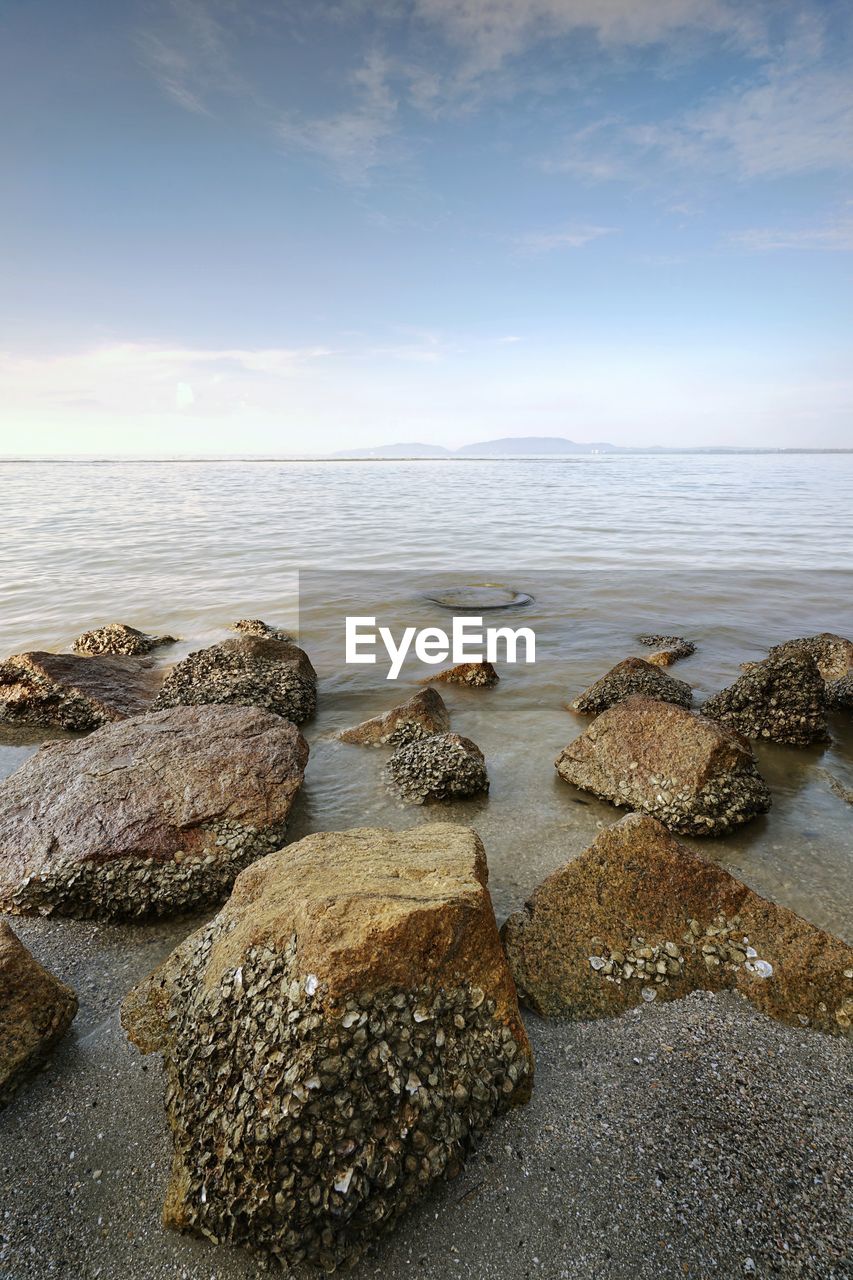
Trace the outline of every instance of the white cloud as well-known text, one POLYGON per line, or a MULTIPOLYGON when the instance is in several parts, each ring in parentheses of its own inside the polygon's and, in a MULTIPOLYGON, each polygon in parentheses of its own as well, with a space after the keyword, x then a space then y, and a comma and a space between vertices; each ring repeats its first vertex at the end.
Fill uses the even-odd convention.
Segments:
POLYGON ((847 252, 853 251, 853 218, 845 218, 825 225, 792 229, 770 228, 750 228, 729 236, 730 243, 751 251, 762 252, 789 250, 817 250, 847 252))
POLYGON ((579 249, 604 236, 614 233, 615 228, 605 226, 585 225, 575 225, 552 231, 537 231, 524 233, 514 238, 514 243, 523 252, 533 254, 541 254, 563 249, 579 249))

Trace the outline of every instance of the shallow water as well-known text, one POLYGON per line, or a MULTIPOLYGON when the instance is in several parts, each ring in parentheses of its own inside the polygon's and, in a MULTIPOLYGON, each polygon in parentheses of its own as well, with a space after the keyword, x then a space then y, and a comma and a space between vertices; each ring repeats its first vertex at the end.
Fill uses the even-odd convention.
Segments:
MULTIPOLYGON (((583 687, 628 653, 647 653, 635 638, 642 631, 684 634, 697 641, 697 653, 670 670, 696 687, 698 700, 737 677, 738 665, 785 638, 827 629, 853 636, 853 456, 602 456, 557 460, 412 463, 7 463, 0 465, 0 578, 3 594, 0 652, 64 648, 79 631, 112 619, 182 636, 182 644, 160 654, 163 662, 225 636, 233 618, 254 615, 296 630, 321 675, 320 713, 305 730, 313 753, 290 835, 357 825, 403 826, 434 820, 472 822, 485 840, 498 915, 516 909, 543 875, 582 849, 618 812, 560 783, 552 767, 557 751, 585 725, 563 708, 583 687), (450 615, 425 596, 487 581, 530 594, 534 603, 486 620, 536 628, 537 665, 505 667, 496 690, 442 689, 456 729, 473 738, 486 753, 492 782, 489 797, 440 810, 400 809, 382 786, 383 751, 341 745, 333 733, 408 696, 425 669, 409 663, 397 683, 386 682, 384 667, 345 667, 342 620, 347 613, 372 614, 388 626, 449 624, 450 615)), ((774 793, 773 811, 735 835, 700 846, 759 890, 851 939, 851 809, 829 786, 827 772, 853 788, 853 726, 838 717, 827 749, 759 748, 760 765, 774 793)), ((39 735, 5 732, 0 737, 0 772, 8 773, 36 747, 39 735)))

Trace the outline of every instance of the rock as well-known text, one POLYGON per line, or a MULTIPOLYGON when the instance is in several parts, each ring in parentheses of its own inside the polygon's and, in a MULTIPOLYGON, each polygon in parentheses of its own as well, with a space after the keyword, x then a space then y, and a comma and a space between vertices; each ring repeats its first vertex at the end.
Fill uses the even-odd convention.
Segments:
POLYGON ((840 678, 826 683, 826 693, 828 706, 834 710, 853 710, 853 671, 840 678))
POLYGON ((240 619, 231 624, 231 629, 244 635, 265 637, 272 639, 290 642, 291 638, 284 630, 270 625, 260 619, 240 619))
POLYGON ((414 741, 397 749, 386 765, 386 777, 391 785, 406 802, 419 804, 455 800, 488 791, 489 781, 483 753, 471 740, 454 733, 443 733, 414 741))
POLYGON ((405 702, 393 708, 383 715, 375 717, 342 732, 339 736, 343 742, 359 744, 400 746, 437 733, 446 733, 449 729, 450 721, 446 706, 439 693, 430 687, 416 693, 405 702))
POLYGON ((650 813, 672 830, 693 835, 722 835, 770 808, 771 798, 747 741, 724 726, 671 704, 635 695, 600 714, 583 734, 564 748, 554 764, 563 780, 621 807, 650 813))
POLYGON ((155 648, 175 643, 175 638, 171 636, 151 636, 123 623, 110 623, 96 629, 85 632, 74 640, 72 647, 76 653, 88 655, 101 655, 105 654, 131 656, 138 656, 148 654, 155 648))
POLYGON ((190 654, 168 673, 156 702, 157 709, 182 705, 220 703, 263 707, 299 724, 313 715, 316 707, 316 674, 305 652, 295 645, 267 637, 248 636, 230 640, 190 654))
POLYGON ((463 1154, 497 1113, 528 1100, 532 1081, 532 1057, 495 925, 483 848, 473 830, 441 823, 407 831, 365 830, 315 834, 253 865, 238 878, 229 902, 212 922, 186 940, 126 1001, 121 1016, 132 1040, 145 1052, 162 1050, 166 1077, 166 1107, 174 1144, 173 1169, 164 1209, 165 1224, 221 1242, 242 1243, 291 1267, 305 1260, 327 1269, 355 1258, 441 1177, 456 1174, 463 1154))
POLYGON ((493 664, 487 661, 479 662, 463 663, 442 671, 421 681, 422 685, 437 682, 466 685, 470 687, 494 687, 499 681, 499 676, 493 664))
POLYGON ((39 964, 5 923, 0 922, 0 1106, 5 1105, 26 1077, 38 1068, 73 1021, 78 1005, 74 992, 39 964))
POLYGON ((656 634, 645 634, 637 637, 641 643, 650 647, 662 650, 651 655, 648 660, 652 665, 663 666, 668 666, 677 661, 693 654, 696 650, 696 644, 681 637, 656 634))
POLYGON ((840 679, 853 669, 853 641, 831 633, 823 633, 816 635, 787 641, 770 649, 769 657, 786 656, 793 653, 805 654, 815 661, 822 677, 828 681, 840 679))
POLYGON ((150 706, 163 678, 148 659, 114 656, 89 657, 34 651, 11 656, 0 664, 0 721, 60 727, 72 731, 86 731, 143 711, 150 706))
POLYGON ((187 910, 224 898, 238 872, 254 859, 282 846, 287 818, 301 784, 309 749, 293 724, 258 708, 204 706, 151 713, 104 727, 85 739, 50 743, 0 784, 0 912, 106 918, 158 915, 187 910))
POLYGON ((673 678, 650 662, 637 657, 629 657, 615 666, 587 689, 571 705, 571 709, 580 713, 596 715, 633 694, 640 694, 684 707, 690 707, 693 697, 693 690, 689 684, 673 678))
POLYGON ((544 1016, 586 1019, 611 1015, 647 1001, 676 999, 698 989, 736 989, 767 1014, 799 1027, 804 1023, 826 1032, 848 1032, 853 1016, 853 981, 844 975, 853 967, 853 949, 785 908, 763 898, 724 870, 679 843, 655 820, 634 813, 602 831, 589 849, 543 881, 523 910, 509 917, 503 929, 503 940, 520 998, 544 1016))
POLYGON ((749 738, 762 738, 781 743, 802 746, 829 740, 827 721, 827 700, 824 682, 813 658, 804 652, 789 651, 749 667, 732 685, 709 698, 702 707, 702 715, 726 725, 749 738))

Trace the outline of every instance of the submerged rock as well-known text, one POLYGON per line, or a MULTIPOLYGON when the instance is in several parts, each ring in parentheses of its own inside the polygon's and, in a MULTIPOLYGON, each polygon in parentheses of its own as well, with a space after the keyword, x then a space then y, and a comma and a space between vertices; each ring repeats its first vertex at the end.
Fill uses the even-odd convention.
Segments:
POLYGON ((171 636, 151 636, 123 623, 111 623, 83 633, 74 640, 72 647, 76 653, 88 655, 98 655, 107 654, 129 656, 138 656, 148 654, 155 648, 175 643, 175 638, 171 636))
POLYGON ((245 636, 191 653, 168 673, 156 702, 157 709, 176 706, 220 703, 262 707, 298 724, 309 718, 316 710, 316 674, 305 652, 293 644, 267 637, 245 636))
POLYGON ((693 697, 693 690, 689 684, 673 678, 650 662, 640 658, 630 657, 618 664, 584 691, 571 705, 571 709, 580 713, 596 715, 633 694, 640 694, 684 707, 690 707, 693 697))
POLYGON ((853 949, 783 907, 766 900, 724 870, 677 842, 654 819, 634 814, 601 832, 589 850, 548 877, 536 890, 524 910, 510 916, 503 928, 503 940, 520 998, 544 1016, 586 1019, 612 1015, 644 1002, 676 999, 700 988, 738 990, 764 1012, 786 1022, 836 1033, 849 1031, 853 1012, 853 949))
POLYGON ((165 1224, 221 1242, 245 1244, 290 1266, 306 1261, 328 1269, 353 1260, 441 1177, 455 1174, 467 1149, 499 1112, 528 1100, 532 1081, 532 1057, 495 925, 482 845, 473 830, 441 823, 403 832, 364 830, 316 834, 253 865, 238 878, 229 902, 212 922, 186 940, 126 1001, 121 1016, 132 1040, 145 1052, 162 1050, 167 1083, 164 1098, 175 1151, 164 1211, 165 1224))
POLYGON ((805 654, 814 660, 823 679, 829 681, 840 679, 853 669, 853 641, 832 633, 821 633, 817 635, 787 641, 770 649, 769 657, 783 657, 792 654, 805 654))
POLYGON ((651 814, 674 831, 700 836, 722 835, 769 809, 772 800, 747 742, 733 731, 672 704, 635 695, 600 714, 582 735, 565 747, 554 764, 563 780, 621 807, 651 814))
POLYGON ((59 727, 72 731, 87 731, 145 710, 151 705, 163 678, 148 659, 115 656, 89 657, 34 651, 11 656, 0 664, 0 721, 59 727))
POLYGON ((745 671, 732 685, 709 698, 701 708, 702 715, 727 725, 746 737, 767 739, 781 743, 801 746, 828 741, 827 700, 824 681, 813 658, 806 653, 793 651, 771 657, 745 671))
POLYGON ((696 650, 696 644, 682 637, 657 634, 645 634, 637 637, 641 644, 660 650, 650 655, 648 661, 657 666, 668 666, 679 660, 692 655, 696 650))
POLYGON ((283 844, 288 815, 301 785, 308 749, 296 727, 279 717, 258 708, 204 706, 151 713, 104 727, 83 740, 50 743, 0 784, 0 912, 110 918, 168 914, 221 900, 245 865, 283 844))
POLYGON ((247 636, 258 636, 283 641, 291 641, 291 637, 284 630, 271 625, 260 619, 240 619, 231 624, 231 629, 247 636))
POLYGON ((494 687, 499 681, 499 676, 493 664, 487 661, 479 662, 463 663, 447 669, 425 679, 421 683, 425 684, 440 682, 465 685, 469 687, 494 687))
POLYGON ((478 747, 469 739, 454 733, 442 733, 412 742, 397 749, 386 765, 386 776, 391 785, 403 799, 410 803, 446 802, 488 791, 489 781, 484 756, 478 747))
POLYGON ((65 1034, 77 1011, 78 1003, 73 991, 39 964, 5 923, 0 922, 0 1106, 5 1105, 25 1078, 37 1070, 59 1039, 65 1034))
POLYGON ((445 704, 439 693, 430 687, 416 693, 405 702, 391 709, 383 715, 372 718, 352 728, 342 731, 339 736, 343 742, 365 745, 387 745, 398 746, 449 730, 450 720, 445 704))

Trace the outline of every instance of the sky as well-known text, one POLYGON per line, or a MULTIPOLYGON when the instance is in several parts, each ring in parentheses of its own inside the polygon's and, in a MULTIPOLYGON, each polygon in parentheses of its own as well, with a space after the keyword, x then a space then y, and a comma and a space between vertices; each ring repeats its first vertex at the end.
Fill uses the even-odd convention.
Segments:
POLYGON ((725 0, 124 0, 4 0, 0 22, 0 453, 310 453, 400 441, 457 445, 505 435, 554 435, 619 444, 853 447, 853 342, 853 10, 848 3, 725 0))

